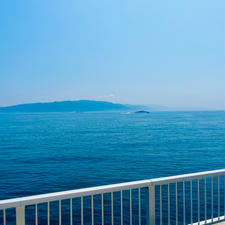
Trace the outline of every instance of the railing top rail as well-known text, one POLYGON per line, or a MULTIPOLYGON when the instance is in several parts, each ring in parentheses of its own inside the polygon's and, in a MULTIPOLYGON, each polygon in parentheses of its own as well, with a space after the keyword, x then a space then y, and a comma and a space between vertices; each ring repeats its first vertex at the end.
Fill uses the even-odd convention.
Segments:
POLYGON ((37 204, 38 203, 43 203, 52 201, 56 201, 66 199, 84 196, 96 195, 97 194, 112 192, 123 190, 133 189, 147 187, 153 185, 167 184, 170 183, 186 181, 201 178, 216 176, 220 176, 225 175, 225 168, 220 170, 216 170, 189 174, 174 176, 165 177, 138 181, 123 183, 108 185, 92 187, 88 188, 78 189, 67 191, 58 192, 46 194, 37 195, 26 197, 17 198, 4 200, 0 200, 0 209, 17 207, 17 206, 37 204))

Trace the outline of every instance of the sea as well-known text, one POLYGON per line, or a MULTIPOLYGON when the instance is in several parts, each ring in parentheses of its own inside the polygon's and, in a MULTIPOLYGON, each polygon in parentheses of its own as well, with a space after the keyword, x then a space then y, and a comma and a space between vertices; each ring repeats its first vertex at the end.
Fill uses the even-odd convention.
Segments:
POLYGON ((73 112, 53 113, 0 113, 0 200, 5 199, 88 187, 132 181, 198 172, 225 168, 225 111, 180 111, 178 112, 152 112, 148 114, 136 114, 132 112, 95 112, 77 113, 73 112))

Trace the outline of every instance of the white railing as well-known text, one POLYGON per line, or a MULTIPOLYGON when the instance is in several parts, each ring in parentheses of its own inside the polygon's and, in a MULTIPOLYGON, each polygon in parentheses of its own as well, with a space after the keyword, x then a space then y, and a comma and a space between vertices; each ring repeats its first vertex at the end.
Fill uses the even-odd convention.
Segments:
POLYGON ((15 218, 16 225, 35 224, 56 224, 63 225, 68 224, 73 225, 78 223, 82 225, 87 224, 131 224, 149 224, 153 225, 158 224, 177 224, 208 224, 224 220, 225 210, 225 193, 224 189, 225 183, 225 169, 219 170, 175 176, 146 180, 117 184, 81 189, 26 197, 4 200, 0 200, 0 214, 2 214, 0 224, 4 225, 13 223, 13 218, 15 218), (26 221, 31 219, 33 222, 26 221), (76 202, 76 207, 73 206, 76 202), (52 204, 55 204, 53 208, 52 204))

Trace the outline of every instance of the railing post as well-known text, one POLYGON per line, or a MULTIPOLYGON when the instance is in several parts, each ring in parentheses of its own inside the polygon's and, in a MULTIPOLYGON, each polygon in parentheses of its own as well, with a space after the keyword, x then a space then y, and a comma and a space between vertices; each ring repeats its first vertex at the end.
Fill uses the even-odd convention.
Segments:
POLYGON ((19 206, 17 207, 16 208, 16 225, 25 225, 25 206, 19 206))
POLYGON ((146 211, 147 215, 146 216, 146 225, 155 225, 155 185, 151 184, 153 185, 150 185, 147 189, 147 196, 146 201, 147 199, 146 205, 147 203, 146 211))

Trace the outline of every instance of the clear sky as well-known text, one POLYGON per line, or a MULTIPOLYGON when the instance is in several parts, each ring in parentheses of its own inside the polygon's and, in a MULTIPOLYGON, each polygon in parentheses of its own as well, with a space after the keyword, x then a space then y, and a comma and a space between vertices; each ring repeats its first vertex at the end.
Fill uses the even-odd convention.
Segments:
POLYGON ((225 103, 225 0, 102 0, 14 0, 0 2, 0 106, 32 102, 63 100, 92 99, 134 104, 156 104, 177 107, 204 107, 212 109, 224 109, 225 103))

